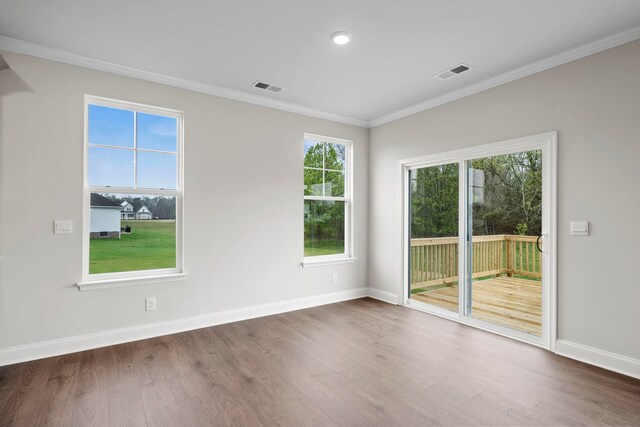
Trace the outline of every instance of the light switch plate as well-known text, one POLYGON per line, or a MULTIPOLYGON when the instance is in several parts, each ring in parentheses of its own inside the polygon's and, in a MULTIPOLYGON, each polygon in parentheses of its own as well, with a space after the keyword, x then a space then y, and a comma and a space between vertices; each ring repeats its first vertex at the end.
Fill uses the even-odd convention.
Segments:
POLYGON ((570 235, 579 236, 588 236, 589 234, 589 222, 587 221, 571 221, 570 224, 570 235))
POLYGON ((70 220, 58 220, 54 221, 54 234, 72 234, 73 230, 72 229, 72 221, 70 220))

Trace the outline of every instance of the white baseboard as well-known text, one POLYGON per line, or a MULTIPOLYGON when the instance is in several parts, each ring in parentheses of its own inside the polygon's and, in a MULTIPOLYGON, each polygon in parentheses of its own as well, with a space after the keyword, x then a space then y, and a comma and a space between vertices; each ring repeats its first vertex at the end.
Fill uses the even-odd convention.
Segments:
MULTIPOLYGON (((124 328, 12 347, 0 350, 0 366, 23 362, 82 351, 197 329, 308 308, 328 304, 360 298, 367 296, 388 303, 397 304, 397 295, 392 293, 373 288, 363 288, 351 290, 236 309, 175 320, 124 328)), ((564 340, 557 340, 555 349, 557 354, 619 373, 640 379, 640 360, 601 350, 564 340)))
POLYGON ((396 294, 370 287, 368 290, 368 296, 375 299, 392 304, 397 305, 398 303, 398 298, 396 294))
POLYGON ((253 306, 185 318, 176 320, 136 326, 77 336, 6 348, 0 351, 0 366, 23 362, 129 342, 218 325, 297 310, 364 297, 368 295, 368 289, 363 287, 356 289, 315 296, 253 306))
POLYGON ((609 370, 640 379, 640 360, 594 348, 560 339, 556 341, 555 353, 560 355, 609 370))

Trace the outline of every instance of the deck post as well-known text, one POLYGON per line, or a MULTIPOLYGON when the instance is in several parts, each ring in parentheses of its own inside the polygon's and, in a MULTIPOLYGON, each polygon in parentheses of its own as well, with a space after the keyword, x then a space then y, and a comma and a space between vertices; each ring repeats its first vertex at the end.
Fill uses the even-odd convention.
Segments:
POLYGON ((506 272, 508 277, 512 277, 512 272, 514 269, 513 263, 514 261, 512 251, 513 248, 514 250, 514 245, 513 245, 511 240, 509 240, 505 235, 506 249, 506 272))

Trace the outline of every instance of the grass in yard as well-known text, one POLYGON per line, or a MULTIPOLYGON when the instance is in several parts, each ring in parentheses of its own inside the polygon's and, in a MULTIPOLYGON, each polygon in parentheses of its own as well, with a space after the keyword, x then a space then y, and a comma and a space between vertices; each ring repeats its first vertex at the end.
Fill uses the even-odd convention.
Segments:
POLYGON ((176 232, 175 221, 167 220, 128 220, 122 222, 122 227, 129 225, 132 229, 132 234, 122 234, 120 239, 90 239, 90 274, 169 268, 176 268, 176 232))
POLYGON ((315 244, 312 246, 305 246, 304 251, 304 255, 305 257, 325 255, 331 255, 340 254, 344 253, 344 242, 340 241, 322 241, 318 242, 312 242, 315 244))

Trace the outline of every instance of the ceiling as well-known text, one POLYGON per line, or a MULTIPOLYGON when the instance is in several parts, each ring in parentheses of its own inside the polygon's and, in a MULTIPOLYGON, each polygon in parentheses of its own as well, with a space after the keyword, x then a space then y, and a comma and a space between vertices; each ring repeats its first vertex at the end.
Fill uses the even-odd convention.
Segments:
POLYGON ((44 46, 68 53, 161 75, 204 90, 254 102, 319 115, 329 113, 339 120, 365 124, 379 122, 401 111, 439 99, 512 71, 613 34, 640 26, 640 1, 636 0, 218 0, 20 0, 0 0, 0 35, 5 36, 0 49, 11 50, 13 39, 30 42, 31 50, 41 53, 44 46), (437 80, 433 75, 461 63, 469 64, 473 69, 446 81, 437 80), (352 43, 344 46, 333 45, 328 36, 338 29, 353 33, 352 43), (257 79, 286 88, 283 92, 276 94, 251 87, 257 79))

